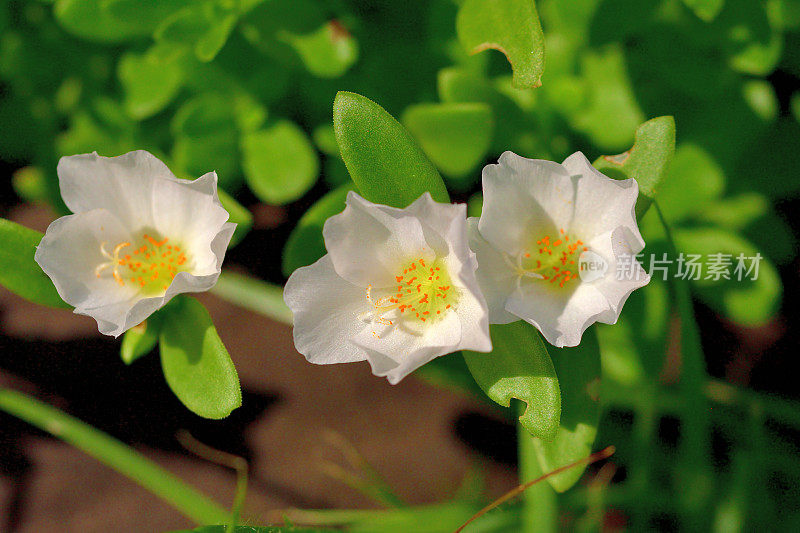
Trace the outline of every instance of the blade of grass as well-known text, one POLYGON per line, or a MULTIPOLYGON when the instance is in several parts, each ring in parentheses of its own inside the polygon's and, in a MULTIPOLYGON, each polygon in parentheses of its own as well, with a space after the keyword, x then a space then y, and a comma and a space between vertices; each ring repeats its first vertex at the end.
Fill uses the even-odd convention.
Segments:
POLYGON ((0 387, 0 409, 72 445, 139 484, 171 505, 185 516, 201 525, 226 523, 231 515, 215 502, 125 444, 114 438, 57 409, 20 392, 0 387))

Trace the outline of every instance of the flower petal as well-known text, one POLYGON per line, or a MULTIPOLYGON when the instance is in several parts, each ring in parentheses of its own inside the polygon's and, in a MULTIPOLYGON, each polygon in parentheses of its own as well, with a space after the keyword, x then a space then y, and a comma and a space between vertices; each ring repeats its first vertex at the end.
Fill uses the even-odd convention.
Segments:
POLYGON ((365 299, 364 289, 356 286, 339 276, 335 270, 330 254, 327 254, 312 265, 297 269, 290 277, 284 290, 284 300, 294 314, 294 340, 297 350, 306 357, 309 362, 317 364, 345 363, 365 360, 368 356, 364 350, 349 341, 361 331, 369 328, 358 316, 371 308, 365 299))
POLYGON ((638 184, 635 179, 619 180, 613 179, 596 170, 581 152, 575 152, 562 163, 572 176, 578 175, 574 220, 570 230, 588 242, 596 236, 623 226, 628 227, 640 244, 637 253, 644 247, 644 242, 639 232, 635 215, 635 206, 638 195, 638 184))
POLYGON ((51 279, 63 300, 74 307, 95 307, 128 300, 138 292, 132 287, 121 287, 109 276, 97 277, 94 272, 97 266, 110 261, 101 254, 101 246, 105 243, 107 248, 112 248, 116 244, 130 239, 130 235, 114 216, 104 209, 97 209, 88 212, 61 217, 50 224, 35 253, 35 260, 51 279))
POLYGON ((103 207, 116 215, 127 228, 135 229, 142 224, 138 221, 152 219, 152 190, 154 181, 161 179, 176 179, 166 166, 149 152, 138 150, 116 157, 103 157, 96 153, 67 156, 60 159, 57 168, 61 194, 68 208, 74 213, 80 213, 103 207))
POLYGON ((572 218, 574 186, 566 169, 555 162, 523 158, 511 152, 501 154, 498 164, 486 166, 483 170, 484 207, 479 226, 480 234, 497 249, 515 255, 521 250, 537 235, 558 233, 559 228, 568 228, 572 218))
POLYGON ((633 291, 648 284, 650 280, 650 276, 636 259, 634 250, 640 246, 637 237, 626 227, 622 227, 597 237, 590 244, 590 249, 599 254, 608 262, 608 269, 604 277, 590 283, 608 300, 611 314, 597 320, 606 323, 613 324, 617 321, 625 302, 633 291))
POLYGON ((514 272, 504 260, 502 254, 487 242, 481 235, 478 229, 478 219, 472 216, 468 221, 470 246, 476 255, 478 266, 476 273, 477 282, 486 301, 488 312, 488 320, 490 324, 504 324, 514 322, 521 318, 508 312, 505 308, 506 299, 517 289, 517 277, 514 272))
POLYGON ((557 347, 574 346, 579 344, 584 331, 599 318, 608 318, 611 312, 610 305, 604 296, 590 284, 579 283, 573 291, 550 287, 546 283, 530 282, 521 284, 520 288, 511 295, 506 304, 506 309, 538 328, 547 341, 557 347))
POLYGON ((434 252, 426 241, 420 221, 402 210, 376 204, 368 201, 351 191, 347 197, 347 206, 343 212, 328 219, 323 228, 323 237, 333 265, 338 274, 352 283, 361 286, 387 287, 395 283, 394 277, 405 262, 419 258, 429 260, 434 257, 434 252))
POLYGON ((387 377, 391 384, 395 384, 416 369, 437 357, 457 350, 462 337, 462 326, 459 315, 454 311, 443 313, 443 318, 427 327, 421 335, 406 330, 401 326, 379 326, 380 329, 367 327, 353 337, 352 342, 365 350, 375 375, 387 377), (394 367, 387 359, 394 361, 394 367))
POLYGON ((156 180, 152 185, 152 197, 153 213, 152 226, 161 236, 169 237, 171 241, 181 243, 185 246, 191 256, 193 264, 192 273, 196 275, 208 275, 219 272, 219 266, 221 262, 211 248, 211 243, 223 230, 229 217, 228 213, 221 205, 216 195, 217 178, 215 173, 209 173, 194 181, 180 180, 156 180))

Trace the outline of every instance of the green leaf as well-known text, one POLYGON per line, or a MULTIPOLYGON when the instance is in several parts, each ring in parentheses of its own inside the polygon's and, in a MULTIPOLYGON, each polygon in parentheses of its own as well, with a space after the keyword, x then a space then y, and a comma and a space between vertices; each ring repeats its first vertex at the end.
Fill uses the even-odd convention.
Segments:
POLYGON ((706 150, 696 144, 681 144, 677 149, 658 192, 659 205, 668 221, 678 221, 695 214, 702 214, 707 208, 708 204, 721 195, 725 187, 725 176, 723 170, 706 150))
MULTIPOLYGON (((584 105, 577 108, 575 113, 571 116, 571 121, 575 128, 589 136, 591 140, 603 149, 614 150, 623 148, 629 144, 637 127, 645 118, 644 113, 639 105, 626 67, 624 51, 620 45, 610 45, 602 48, 586 50, 582 58, 583 95, 584 105)), ((573 83, 577 89, 582 85, 573 83)))
POLYGON ((140 20, 122 18, 115 15, 104 0, 57 0, 54 7, 54 14, 57 21, 69 32, 79 37, 95 41, 113 43, 123 42, 132 38, 147 35, 152 31, 153 27, 147 24, 143 25, 140 20))
POLYGON ((231 32, 237 23, 240 13, 230 6, 217 2, 193 2, 164 20, 155 31, 155 37, 157 41, 174 45, 185 45, 190 47, 200 61, 207 62, 212 61, 225 44, 231 32))
POLYGON ((24 201, 34 203, 46 201, 49 193, 48 188, 47 178, 44 172, 40 167, 32 166, 27 166, 16 170, 12 176, 12 185, 15 193, 24 201))
POLYGON ((410 204, 425 192, 429 191, 436 202, 449 202, 449 197, 442 178, 406 129, 378 104, 360 95, 348 92, 339 92, 336 96, 333 113, 336 136, 344 161, 353 180, 364 197, 373 202, 403 208, 410 204))
POLYGON ((696 16, 706 22, 710 22, 715 19, 724 6, 725 0, 683 0, 687 7, 688 7, 694 12, 696 16))
POLYGON ((351 182, 329 192, 321 198, 302 216, 289 236, 283 251, 282 272, 287 278, 295 269, 312 264, 326 253, 325 245, 322 233, 323 225, 328 218, 341 212, 345 207, 345 200, 348 192, 355 188, 351 182))
MULTIPOLYGON (((220 186, 233 191, 241 182, 240 156, 238 143, 239 133, 236 104, 240 100, 233 95, 214 92, 205 92, 187 101, 175 112, 170 127, 175 140, 172 152, 172 156, 177 169, 188 176, 194 177, 214 169, 218 174, 220 186)), ((266 112, 263 108, 256 108, 255 113, 266 112)))
POLYGON ((121 358, 126 365, 129 365, 139 358, 151 352, 158 342, 159 330, 159 323, 153 314, 148 320, 126 331, 123 336, 120 351, 121 358))
MULTIPOLYGON (((753 280, 743 272, 741 281, 734 272, 738 264, 737 258, 741 253, 746 258, 756 256, 759 252, 752 244, 735 234, 719 228, 681 228, 673 231, 676 244, 681 251, 687 254, 701 254, 704 267, 700 279, 694 282, 694 286, 700 298, 733 321, 745 326, 754 327, 763 325, 773 318, 780 304, 782 292, 782 286, 778 272, 770 260, 763 256, 760 261, 757 279, 753 280), (729 280, 721 279, 706 279, 709 256, 717 253, 730 254, 729 280)), ((744 267, 749 267, 750 261, 746 259, 744 267)))
POLYGON ((742 86, 742 90, 744 99, 752 111, 765 122, 772 122, 778 117, 780 104, 774 89, 771 83, 765 80, 748 80, 742 86))
POLYGON ((221 189, 217 190, 220 201, 225 209, 229 212, 230 216, 228 221, 237 224, 236 228, 229 244, 229 248, 233 247, 239 243, 250 230, 253 224, 253 218, 252 213, 238 202, 230 195, 221 189))
POLYGON ((346 29, 337 21, 329 21, 311 33, 305 34, 300 34, 284 31, 278 33, 278 39, 290 45, 300 57, 308 72, 318 77, 325 78, 335 78, 342 75, 357 61, 359 52, 358 43, 346 29))
POLYGON ((432 162, 447 176, 461 178, 473 171, 478 164, 482 162, 489 148, 492 139, 493 119, 490 106, 480 103, 446 103, 444 104, 419 104, 408 107, 402 117, 402 122, 415 137, 432 162))
POLYGON ((162 368, 167 382, 174 393, 187 408, 202 417, 213 419, 224 419, 235 409, 241 405, 242 399, 238 376, 232 361, 215 328, 208 313, 200 302, 193 298, 179 295, 163 312, 163 325, 159 337, 162 368))
POLYGON ((544 37, 536 8, 533 0, 466 0, 459 9, 456 25, 459 40, 469 53, 474 54, 487 49, 499 50, 506 56, 513 69, 514 84, 519 87, 537 87, 541 85, 541 78, 544 68, 544 37))
POLYGON ((519 418, 522 426, 532 435, 546 441, 551 441, 558 431, 561 412, 561 395, 554 367, 540 335, 534 327, 522 321, 509 324, 490 326, 493 350, 490 354, 464 351, 464 358, 474 379, 487 395, 499 404, 509 408, 512 397, 525 402, 527 407, 519 418))
POLYGON ((675 123, 672 116, 664 116, 652 119, 642 124, 636 131, 634 144, 632 148, 626 152, 613 156, 603 156, 593 163, 596 168, 610 177, 617 179, 636 178, 639 188, 639 197, 637 201, 636 210, 637 220, 641 218, 650 206, 666 173, 667 166, 671 160, 675 150, 675 123))
MULTIPOLYGON (((764 195, 752 192, 718 200, 707 205, 697 216, 700 221, 705 222, 709 225, 720 226, 730 230, 739 231, 744 229, 756 221, 770 214, 770 202, 764 195)), ((771 221, 773 226, 781 221, 771 221)), ((663 200, 660 196, 659 206, 663 200)), ((770 237, 774 239, 774 234, 770 237)))
POLYGON ((248 185, 259 199, 270 204, 284 204, 300 198, 314 185, 318 175, 318 156, 307 136, 295 123, 282 120, 262 130, 246 134, 242 138, 243 168, 248 185))
MULTIPOLYGON (((584 333, 581 345, 571 348, 548 347, 560 386, 562 399, 560 425, 553 439, 549 442, 536 438, 533 443, 541 470, 546 473, 590 455, 596 436, 600 413, 599 395, 601 362, 598 342, 595 330, 590 328, 584 333)), ((578 466, 546 479, 557 492, 564 492, 574 485, 582 476, 585 466, 578 466)))
POLYGON ((181 89, 184 79, 184 71, 177 57, 173 55, 165 55, 155 48, 141 55, 129 52, 121 57, 118 67, 118 75, 125 94, 124 106, 130 116, 138 120, 150 117, 163 109, 171 102, 181 89))
POLYGON ((51 280, 41 269, 34 259, 35 250, 42 238, 43 234, 5 219, 0 218, 0 284, 12 292, 26 299, 38 304, 58 308, 70 308, 59 296, 51 280))
POLYGON ((781 29, 782 23, 776 15, 780 10, 772 9, 769 2, 754 2, 750 0, 726 0, 728 5, 717 20, 721 33, 727 40, 728 63, 731 68, 741 73, 756 76, 765 76, 775 69, 781 58, 784 40, 781 29))
POLYGON ((226 43, 230 34, 238 20, 238 14, 234 13, 230 13, 215 19, 208 29, 197 41, 194 48, 195 54, 200 61, 207 62, 212 61, 226 43))
POLYGON ((340 154, 339 148, 336 139, 336 135, 332 124, 323 124, 318 126, 313 130, 312 135, 313 140, 317 148, 326 155, 329 156, 339 158, 340 154))

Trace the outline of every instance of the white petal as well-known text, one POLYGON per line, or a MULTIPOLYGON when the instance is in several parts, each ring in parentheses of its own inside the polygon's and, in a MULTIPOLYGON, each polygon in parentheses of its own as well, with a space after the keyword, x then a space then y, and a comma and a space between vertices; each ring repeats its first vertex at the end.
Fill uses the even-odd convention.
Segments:
POLYGON ((116 218, 103 208, 84 213, 62 217, 50 224, 35 253, 35 259, 52 281, 63 300, 74 307, 95 307, 114 302, 127 300, 138 292, 131 287, 120 287, 113 279, 106 275, 99 279, 94 273, 97 266, 109 260, 101 254, 101 245, 106 242, 106 248, 110 251, 116 244, 130 239, 129 234, 116 218))
POLYGON ((176 275, 165 293, 163 305, 176 295, 184 293, 203 292, 210 290, 216 283, 221 272, 221 267, 231 238, 236 228, 236 224, 226 222, 208 246, 213 258, 213 265, 209 269, 209 274, 199 274, 195 269, 191 272, 181 272, 176 275))
POLYGON ((406 331, 402 325, 378 328, 368 327, 353 337, 352 342, 365 350, 375 375, 387 377, 391 384, 395 384, 411 372, 437 357, 457 350, 462 337, 462 325, 456 312, 451 311, 443 314, 443 318, 437 322, 430 324, 421 335, 406 331), (394 367, 387 359, 394 361, 394 367))
POLYGON ((488 326, 487 305, 476 277, 476 272, 478 265, 475 255, 470 249, 465 204, 444 204, 433 201, 430 193, 426 192, 405 210, 418 217, 422 223, 427 242, 435 249, 444 262, 454 285, 459 288, 460 295, 456 311, 462 324, 462 338, 458 349, 466 349, 478 351, 491 351, 491 343, 488 326))
POLYGON ((506 299, 517 289, 517 276, 503 258, 502 254, 493 247, 479 234, 477 217, 470 217, 469 222, 469 234, 470 246, 476 255, 478 264, 476 275, 477 281, 487 305, 489 315, 488 319, 490 324, 505 324, 519 320, 519 317, 508 312, 505 308, 506 299))
POLYGON ((616 323, 626 300, 633 291, 648 284, 650 277, 635 258, 635 249, 639 247, 639 240, 625 227, 620 227, 615 230, 596 237, 590 244, 590 249, 601 255, 609 264, 605 277, 590 283, 606 298, 611 312, 597 321, 611 324, 616 323))
POLYGON ((421 223, 426 241, 434 250, 437 256, 443 256, 456 250, 465 260, 468 254, 467 236, 464 227, 466 216, 466 204, 452 204, 435 202, 428 191, 427 191, 404 210, 407 214, 417 217, 421 223))
POLYGON ((101 246, 104 242, 108 251, 116 244, 130 239, 129 234, 116 219, 106 209, 96 209, 91 211, 59 218, 50 225, 35 254, 35 259, 52 281, 63 300, 76 308, 74 312, 96 318, 101 333, 117 336, 128 328, 138 324, 158 307, 144 304, 138 308, 144 315, 130 319, 128 315, 137 304, 139 291, 130 284, 121 286, 105 271, 101 277, 95 275, 95 268, 109 260, 101 254, 101 246))
POLYGON ((297 269, 290 277, 284 289, 284 300, 294 314, 294 340, 297 350, 306 357, 309 362, 317 364, 345 363, 365 360, 368 356, 364 350, 350 342, 350 339, 369 326, 358 318, 360 314, 371 309, 365 298, 364 289, 356 286, 339 276, 334 269, 330 255, 327 254, 310 266, 297 269))
POLYGON ((387 287, 395 283, 394 277, 406 262, 419 258, 431 260, 435 254, 427 243, 420 221, 402 210, 371 203, 351 191, 347 197, 347 206, 343 212, 328 219, 323 228, 324 240, 336 272, 342 277, 359 286, 387 287))
POLYGON ((169 238, 171 242, 181 243, 190 254, 192 262, 192 273, 201 276, 218 273, 220 261, 211 248, 211 243, 223 230, 229 217, 228 213, 221 205, 216 195, 216 186, 217 178, 215 173, 209 173, 191 182, 186 180, 156 180, 152 185, 152 197, 153 213, 152 226, 161 236, 169 238))
POLYGON ((539 329, 547 341, 557 347, 574 346, 579 344, 583 333, 589 326, 600 318, 608 317, 611 310, 606 298, 591 284, 579 283, 572 291, 550 286, 535 281, 522 284, 509 298, 506 305, 508 311, 522 318, 539 329))
POLYGON ((482 175, 484 198, 483 210, 479 225, 480 232, 486 240, 499 250, 515 255, 538 236, 558 233, 559 229, 569 227, 573 212, 574 185, 566 169, 557 163, 549 161, 528 159, 506 151, 501 156, 498 164, 485 166, 482 175))
POLYGON ((61 194, 68 208, 75 214, 101 208, 109 209, 127 227, 134 229, 141 225, 140 221, 152 220, 152 196, 153 183, 160 179, 176 179, 164 164, 149 152, 138 150, 116 157, 103 157, 96 153, 67 156, 60 159, 57 168, 61 194))
POLYGON ((638 229, 635 216, 635 206, 638 195, 638 185, 635 179, 617 180, 607 177, 592 166, 581 152, 576 152, 566 159, 563 164, 573 175, 578 175, 574 221, 569 230, 587 242, 596 236, 615 229, 620 226, 628 227, 640 244, 637 253, 645 246, 638 229))

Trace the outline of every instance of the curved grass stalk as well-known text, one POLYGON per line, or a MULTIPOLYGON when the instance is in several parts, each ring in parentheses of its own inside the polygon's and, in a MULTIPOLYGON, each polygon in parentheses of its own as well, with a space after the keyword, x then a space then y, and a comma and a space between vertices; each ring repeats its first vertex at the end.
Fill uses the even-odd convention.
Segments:
POLYGON ((57 409, 20 392, 0 387, 0 409, 72 445, 139 484, 171 505, 188 518, 201 525, 212 524, 223 524, 229 522, 230 514, 215 502, 124 443, 57 409))

